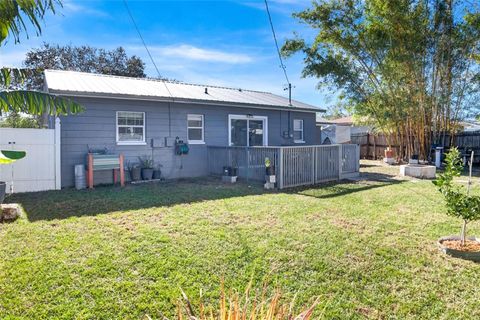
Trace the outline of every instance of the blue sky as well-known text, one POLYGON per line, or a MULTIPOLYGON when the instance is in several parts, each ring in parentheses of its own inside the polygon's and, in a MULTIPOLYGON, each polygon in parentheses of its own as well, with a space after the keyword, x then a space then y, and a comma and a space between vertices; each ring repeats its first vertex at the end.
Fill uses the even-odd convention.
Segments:
MULTIPOLYGON (((162 76, 192 83, 239 87, 267 91, 282 95, 288 95, 283 89, 286 82, 279 64, 263 0, 249 1, 152 1, 128 0, 129 6, 159 69, 162 76)), ((118 0, 100 1, 64 0, 64 7, 59 15, 47 17, 42 36, 37 38, 33 33, 29 39, 23 38, 20 44, 15 45, 10 41, 0 49, 0 65, 19 66, 29 48, 40 46, 43 41, 51 43, 81 45, 85 44, 108 49, 123 46, 130 55, 134 54, 140 56, 146 63, 146 71, 148 75, 155 76, 156 72, 133 26, 123 3, 118 0)), ((269 3, 273 21, 280 44, 296 31, 308 37, 313 37, 315 33, 291 17, 292 13, 307 8, 310 4, 310 0, 270 0, 269 3)), ((290 80, 294 87, 293 98, 325 108, 335 102, 334 97, 316 89, 317 79, 301 79, 301 55, 285 60, 290 80)))

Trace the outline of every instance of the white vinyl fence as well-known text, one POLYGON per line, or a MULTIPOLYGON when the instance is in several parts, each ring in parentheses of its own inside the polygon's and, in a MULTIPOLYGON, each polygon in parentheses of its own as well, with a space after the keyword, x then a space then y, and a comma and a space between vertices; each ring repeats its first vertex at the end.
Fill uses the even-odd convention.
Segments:
POLYGON ((359 146, 348 144, 335 145, 295 146, 269 147, 238 147, 208 146, 208 166, 210 174, 221 175, 225 166, 237 167, 239 177, 248 180, 264 181, 265 177, 265 158, 268 157, 276 168, 277 184, 280 189, 291 187, 314 184, 329 181, 334 181, 359 175, 359 146))
POLYGON ((11 150, 26 151, 26 157, 11 164, 6 164, 0 165, 0 181, 7 181, 7 193, 28 192, 57 189, 61 189, 60 162, 60 120, 56 119, 55 129, 32 129, 10 128, 0 128, 0 150, 11 150))

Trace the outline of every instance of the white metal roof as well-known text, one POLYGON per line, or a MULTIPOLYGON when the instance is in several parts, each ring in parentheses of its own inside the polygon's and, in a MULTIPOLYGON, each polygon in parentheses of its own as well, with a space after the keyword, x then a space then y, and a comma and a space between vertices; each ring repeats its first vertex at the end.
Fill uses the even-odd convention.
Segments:
POLYGON ((139 98, 170 101, 208 103, 219 105, 225 104, 248 105, 309 110, 319 112, 324 110, 312 105, 293 100, 291 107, 287 98, 267 92, 203 85, 190 84, 152 79, 134 78, 87 73, 71 71, 45 70, 45 81, 47 90, 52 93, 76 96, 89 96, 127 98, 139 98))

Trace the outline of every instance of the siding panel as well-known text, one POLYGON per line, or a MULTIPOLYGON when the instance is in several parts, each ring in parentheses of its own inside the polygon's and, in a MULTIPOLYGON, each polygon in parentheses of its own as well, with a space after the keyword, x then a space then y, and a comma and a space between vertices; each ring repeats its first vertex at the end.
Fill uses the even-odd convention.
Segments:
MULTIPOLYGON (((226 107, 202 105, 177 104, 171 103, 170 123, 168 103, 162 102, 105 99, 101 98, 82 98, 76 100, 86 107, 85 113, 62 117, 61 135, 62 149, 62 187, 73 186, 74 182, 74 164, 84 164, 88 147, 99 149, 105 148, 116 153, 123 153, 127 162, 133 163, 138 162, 138 156, 153 155, 155 162, 162 165, 162 171, 165 178, 194 177, 207 175, 207 145, 227 146, 228 142, 228 114, 235 114, 243 115, 248 114, 268 117, 268 131, 269 145, 273 146, 284 145, 294 145, 292 139, 288 139, 283 136, 284 131, 288 131, 290 118, 290 129, 293 133, 293 119, 304 119, 304 132, 306 145, 318 144, 320 140, 320 135, 315 122, 315 113, 292 111, 266 110, 250 108, 226 107), (145 112, 146 145, 132 146, 116 145, 116 111, 138 111, 145 112), (187 141, 187 117, 188 113, 204 115, 204 134, 206 145, 190 145, 190 151, 188 155, 176 156, 173 147, 158 147, 151 149, 150 144, 151 138, 160 141, 162 146, 166 137, 178 138, 187 141)), ((112 172, 97 172, 95 176, 95 183, 110 183, 112 179, 112 172)))

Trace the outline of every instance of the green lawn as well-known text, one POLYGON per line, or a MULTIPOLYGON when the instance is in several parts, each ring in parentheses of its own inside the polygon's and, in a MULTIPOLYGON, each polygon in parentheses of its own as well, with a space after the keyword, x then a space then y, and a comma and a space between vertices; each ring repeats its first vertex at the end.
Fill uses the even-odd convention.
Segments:
MULTIPOLYGON (((181 286, 194 303, 198 301, 201 289, 207 302, 216 303, 222 277, 227 288, 242 291, 251 279, 256 289, 267 283, 271 289, 280 288, 289 299, 297 293, 296 304, 300 307, 320 296, 317 317, 344 319, 351 318, 446 319, 480 317, 480 265, 443 256, 437 249, 436 241, 440 236, 458 233, 460 222, 444 214, 441 198, 430 181, 402 180, 390 175, 395 169, 376 166, 374 162, 365 162, 362 168, 364 180, 277 192, 265 192, 258 186, 239 185, 227 186, 212 180, 206 182, 192 181, 125 187, 99 187, 92 191, 67 190, 16 195, 7 201, 22 203, 27 215, 14 223, 0 225, 0 318, 49 318, 107 319, 120 318, 139 319, 147 314, 153 318, 174 314, 181 286)), ((472 224, 470 231, 480 235, 479 224, 472 224)))

